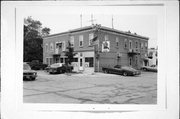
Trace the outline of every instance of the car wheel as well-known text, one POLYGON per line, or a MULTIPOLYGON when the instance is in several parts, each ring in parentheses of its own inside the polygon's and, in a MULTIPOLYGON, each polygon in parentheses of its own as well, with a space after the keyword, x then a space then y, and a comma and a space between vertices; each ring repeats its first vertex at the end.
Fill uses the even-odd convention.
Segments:
POLYGON ((127 76, 127 73, 125 72, 123 72, 123 76, 127 76))

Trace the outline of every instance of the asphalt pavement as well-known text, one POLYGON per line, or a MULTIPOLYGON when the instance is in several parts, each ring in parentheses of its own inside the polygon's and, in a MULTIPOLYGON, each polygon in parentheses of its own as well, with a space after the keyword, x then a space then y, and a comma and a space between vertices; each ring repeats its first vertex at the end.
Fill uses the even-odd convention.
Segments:
POLYGON ((46 72, 42 71, 38 71, 38 78, 34 81, 23 81, 23 97, 24 103, 59 103, 66 104, 64 103, 83 104, 157 104, 157 73, 149 72, 144 72, 139 76, 129 76, 125 77, 120 75, 109 74, 99 73, 85 74, 81 73, 65 74, 57 74, 51 75, 46 72))

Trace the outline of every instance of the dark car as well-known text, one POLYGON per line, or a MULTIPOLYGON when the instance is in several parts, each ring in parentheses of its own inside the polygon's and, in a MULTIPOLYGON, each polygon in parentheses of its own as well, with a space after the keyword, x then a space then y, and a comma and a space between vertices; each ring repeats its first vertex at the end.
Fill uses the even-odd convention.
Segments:
POLYGON ((153 65, 149 66, 144 66, 140 68, 145 71, 157 72, 157 66, 156 65, 153 65))
POLYGON ((37 72, 36 72, 32 70, 31 69, 31 68, 28 64, 24 63, 23 66, 23 80, 35 80, 37 76, 37 72))
POLYGON ((57 63, 53 64, 46 68, 50 74, 57 74, 61 73, 70 72, 73 70, 73 66, 69 66, 64 64, 65 63, 57 63))
POLYGON ((103 67, 102 69, 104 73, 121 74, 119 75, 128 76, 140 75, 141 73, 141 72, 131 67, 125 66, 116 65, 116 66, 113 67, 115 68, 111 68, 103 67))
POLYGON ((42 64, 44 63, 37 61, 39 60, 33 60, 32 62, 28 63, 30 66, 32 70, 43 70, 49 65, 45 64, 42 64))

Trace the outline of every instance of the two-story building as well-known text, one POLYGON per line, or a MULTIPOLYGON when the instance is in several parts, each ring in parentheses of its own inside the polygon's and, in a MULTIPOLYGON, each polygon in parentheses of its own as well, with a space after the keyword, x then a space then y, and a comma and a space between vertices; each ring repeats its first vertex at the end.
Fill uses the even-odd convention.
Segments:
POLYGON ((158 54, 157 49, 153 48, 149 48, 148 51, 148 55, 149 61, 148 65, 151 66, 152 65, 156 65, 157 67, 158 63, 158 54))
POLYGON ((90 68, 94 71, 102 71, 102 67, 104 66, 108 67, 112 67, 115 65, 125 65, 133 67, 139 70, 142 65, 146 65, 147 63, 146 57, 148 52, 148 37, 141 36, 136 34, 137 33, 126 32, 98 25, 91 25, 93 26, 88 26, 76 29, 75 29, 60 33, 47 36, 43 38, 43 62, 49 64, 57 63, 60 62, 64 63, 67 58, 66 57, 64 51, 65 53, 68 42, 69 40, 71 43, 72 47, 74 47, 74 52, 76 52, 77 53, 72 64, 74 65, 74 69, 77 71, 85 71, 85 70, 90 68))

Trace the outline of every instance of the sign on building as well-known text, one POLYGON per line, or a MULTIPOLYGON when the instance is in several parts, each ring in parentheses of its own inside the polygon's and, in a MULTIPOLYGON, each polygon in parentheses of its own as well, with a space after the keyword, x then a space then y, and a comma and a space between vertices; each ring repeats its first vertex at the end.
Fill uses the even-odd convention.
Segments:
POLYGON ((110 50, 110 41, 103 41, 102 46, 102 52, 109 52, 110 50))

